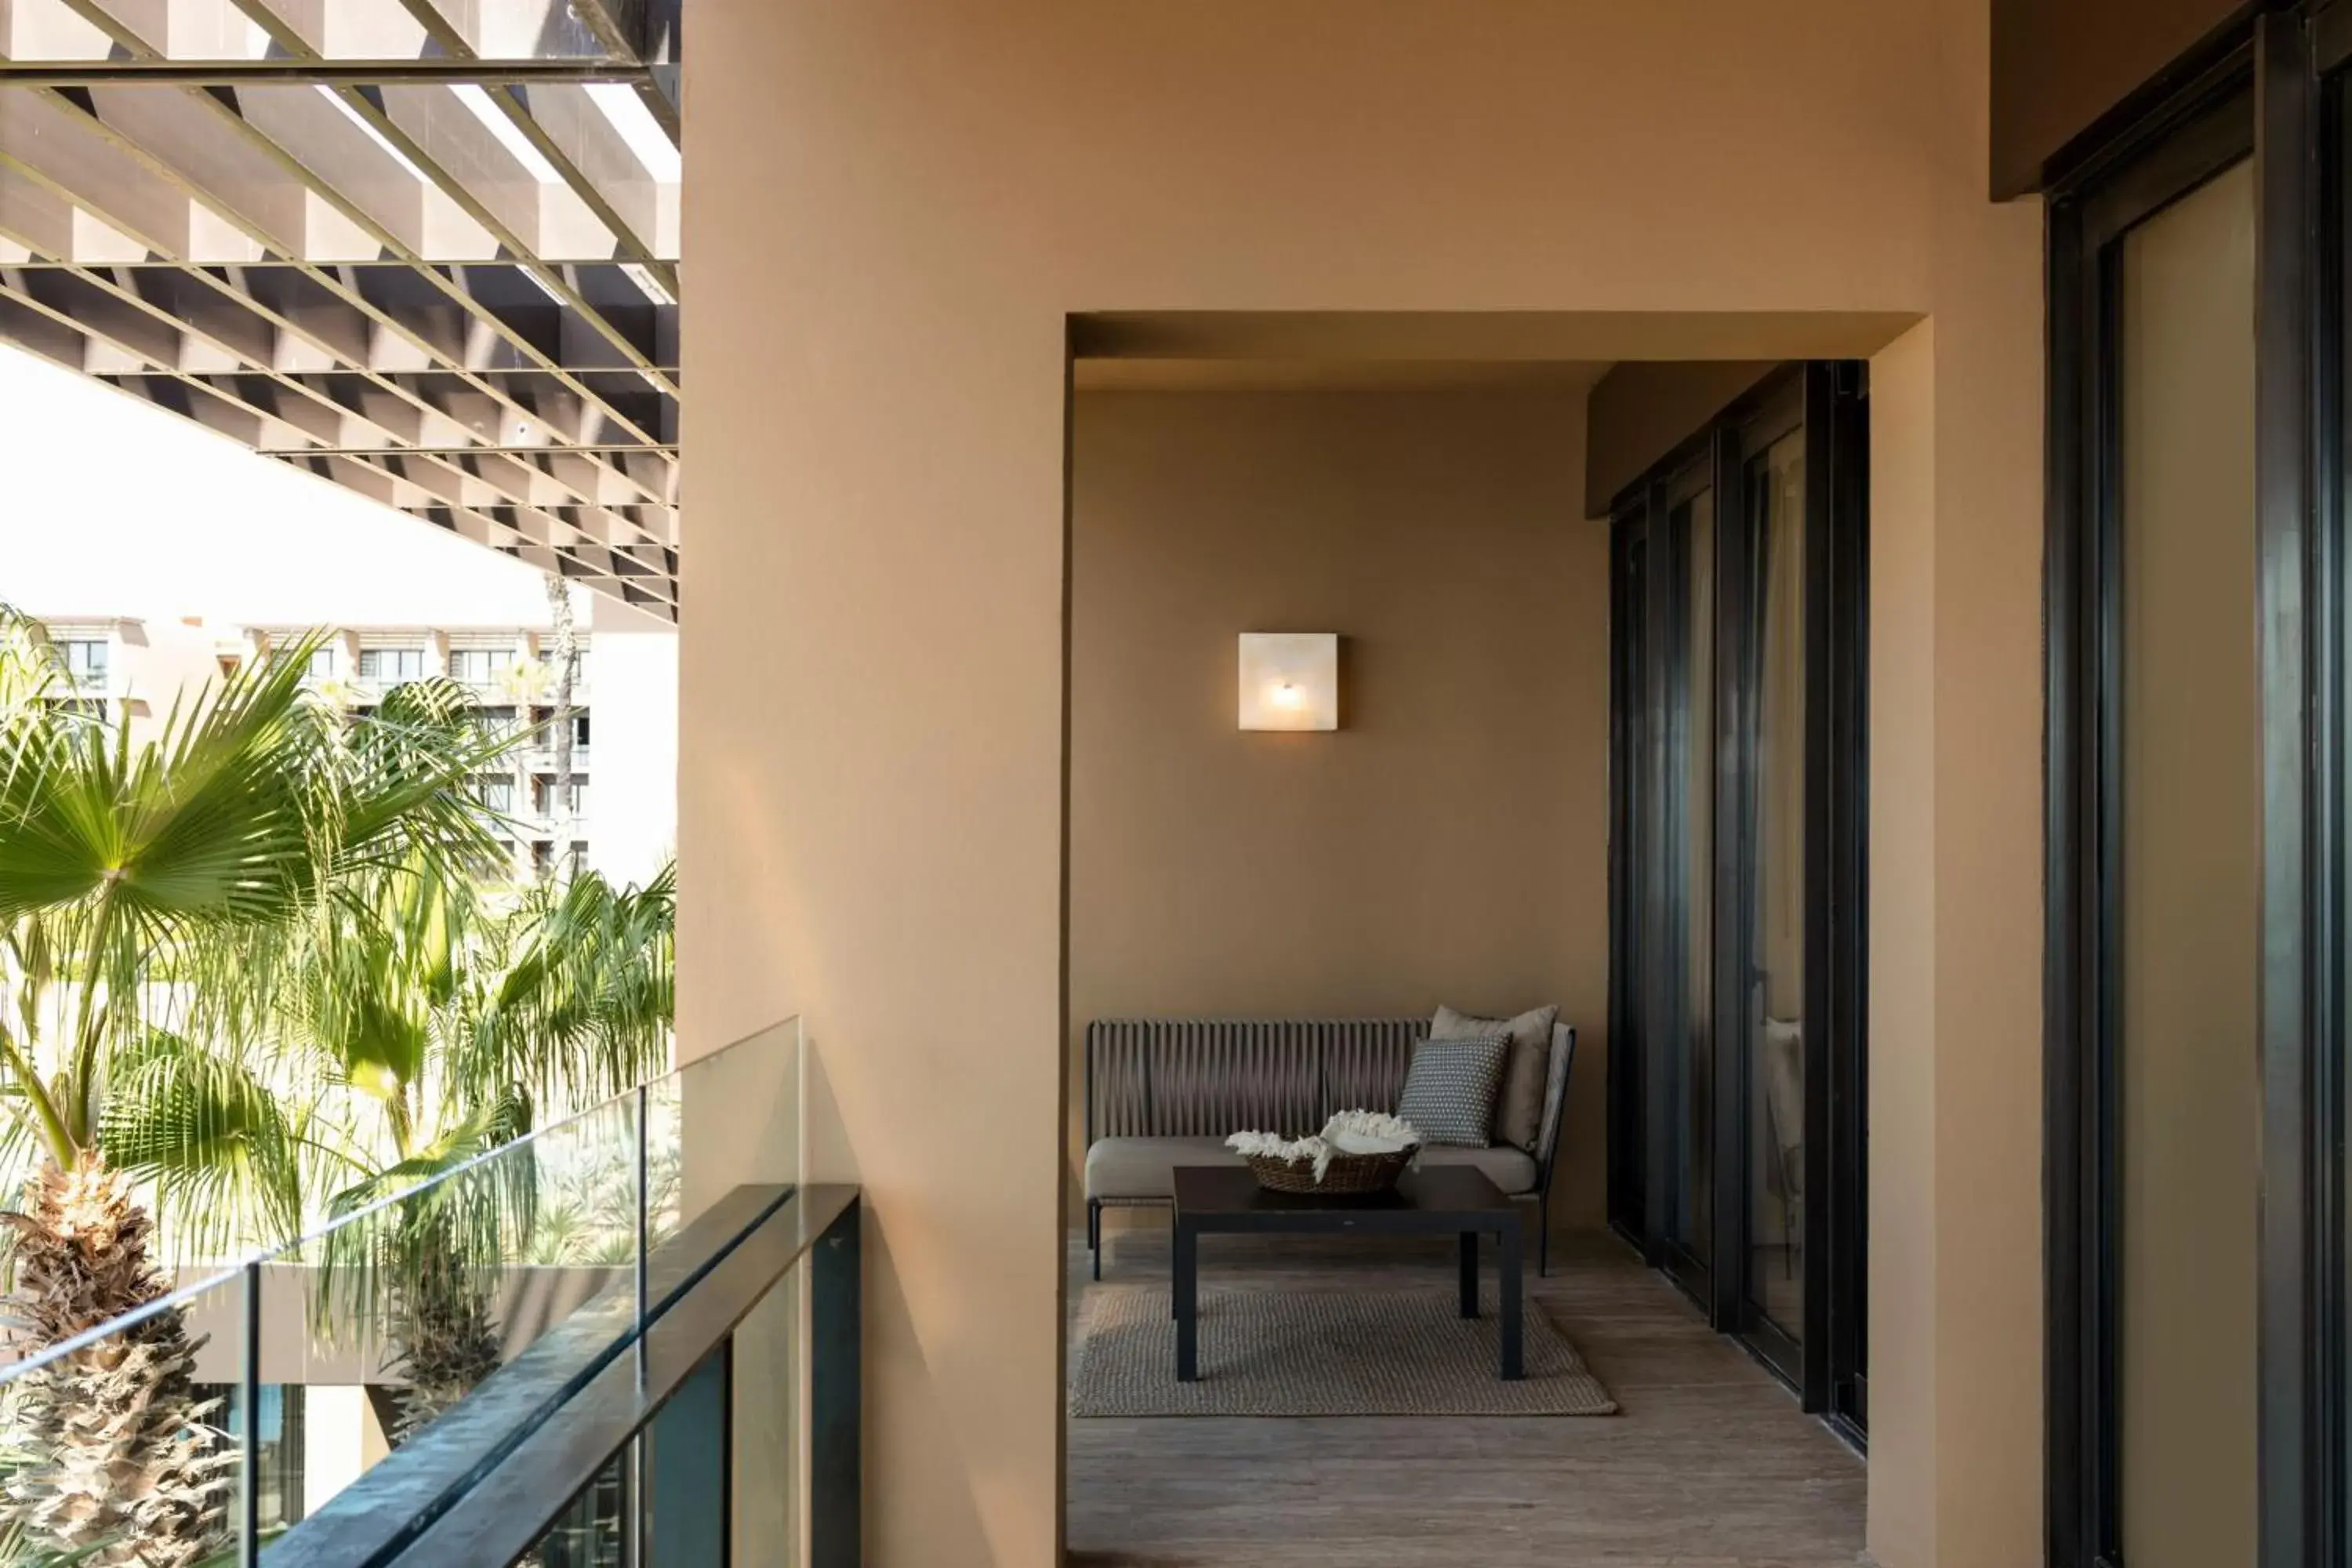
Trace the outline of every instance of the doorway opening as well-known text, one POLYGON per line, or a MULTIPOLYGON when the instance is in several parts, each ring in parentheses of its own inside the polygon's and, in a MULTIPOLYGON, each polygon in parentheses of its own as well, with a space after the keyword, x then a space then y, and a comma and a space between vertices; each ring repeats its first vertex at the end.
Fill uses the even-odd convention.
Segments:
POLYGON ((1203 1563, 1249 1559, 1269 1536, 1380 1538, 1401 1562, 1452 1562, 1496 1519, 1465 1501, 1464 1456, 1516 1415, 1512 1502, 1568 1551, 1639 1531, 1660 1557, 1688 1552, 1761 1494, 1753 1536, 1798 1557, 1849 1558, 1862 1547, 1864 1429, 1862 656, 1867 385, 1858 361, 1909 322, 1806 323, 1814 344, 1738 331, 1723 341, 1783 351, 1772 360, 1647 361, 1623 318, 1185 317, 1074 321, 1069 447, 1066 1531, 1074 1562, 1181 1550, 1203 1563), (1522 1133, 1500 1089, 1468 1139, 1422 1152, 1397 1191, 1430 1169, 1475 1170, 1490 1182, 1523 1248, 1525 1380, 1505 1386, 1496 1237, 1368 1238, 1341 1225, 1231 1226, 1183 1172, 1235 1162, 1228 1133, 1313 1134, 1334 1110, 1399 1111, 1423 1056, 1485 1031, 1506 1078, 1521 1037, 1550 1045, 1522 1133), (1702 386, 1633 438, 1596 413, 1612 379, 1702 386), (1330 711, 1319 667, 1280 667, 1294 703, 1250 689, 1256 636, 1286 658, 1328 647, 1330 711), (1667 1508, 1655 1468, 1610 1466, 1630 1439, 1679 1453, 1667 1508), (1664 1042, 1699 1025, 1742 1050, 1668 1059, 1664 1042), (1349 1456, 1311 1468, 1318 1507, 1298 1508, 1297 1455, 1349 1456), (1571 1365, 1591 1386, 1548 1406, 1540 1384, 1571 1365), (1712 1390, 1705 1412, 1664 1394, 1697 1383, 1712 1390), (1349 1379, 1370 1358, 1399 1375, 1349 1379))

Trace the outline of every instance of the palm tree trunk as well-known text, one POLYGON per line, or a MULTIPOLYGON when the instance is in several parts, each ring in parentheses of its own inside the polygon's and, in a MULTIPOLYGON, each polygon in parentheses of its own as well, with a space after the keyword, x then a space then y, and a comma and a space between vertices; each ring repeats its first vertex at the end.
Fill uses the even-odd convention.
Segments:
POLYGON ((572 802, 574 723, 572 713, 577 643, 572 603, 567 585, 559 574, 548 574, 546 584, 552 631, 557 728, 552 742, 555 778, 551 816, 559 836, 551 858, 559 866, 568 852, 573 836, 572 802))
MULTIPOLYGON (((0 1434, 25 1459, 0 1485, 21 1544, 90 1564, 188 1568, 224 1544, 233 1454, 207 1419, 213 1407, 195 1396, 194 1353, 183 1310, 173 1307, 14 1382, 0 1406, 0 1434)), ((48 1348, 152 1302, 169 1291, 149 1258, 150 1215, 132 1199, 131 1182, 90 1152, 68 1167, 48 1163, 27 1183, 24 1213, 0 1216, 13 1234, 14 1287, 0 1302, 0 1344, 19 1358, 48 1348)))
POLYGON ((404 1219, 397 1250, 389 1336, 394 1352, 391 1366, 405 1374, 406 1385, 393 1441, 400 1444, 444 1414, 499 1367, 500 1346, 487 1281, 478 1268, 468 1267, 455 1230, 441 1215, 404 1219))

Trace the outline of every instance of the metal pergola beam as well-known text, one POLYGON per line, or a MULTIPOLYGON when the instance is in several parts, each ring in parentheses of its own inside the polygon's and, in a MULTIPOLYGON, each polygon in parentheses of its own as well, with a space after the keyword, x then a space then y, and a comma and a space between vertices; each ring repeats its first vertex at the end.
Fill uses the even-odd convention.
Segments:
MULTIPOLYGON (((143 320, 125 300, 110 310, 95 310, 88 298, 62 300, 26 294, 0 269, 0 336, 89 374, 120 391, 196 421, 375 500, 498 547, 509 537, 561 547, 568 575, 639 607, 647 607, 647 594, 675 608, 675 582, 646 584, 646 576, 676 576, 676 552, 629 509, 534 501, 479 468, 480 459, 506 460, 518 455, 498 450, 467 449, 460 456, 390 447, 374 462, 336 449, 314 418, 363 418, 294 378, 256 374, 205 377, 174 373, 172 365, 182 357, 180 339, 156 335, 167 323, 143 320), (310 437, 315 444, 278 450, 261 447, 271 426, 310 437), (92 370, 84 343, 100 343, 125 362, 120 369, 92 370), (624 577, 635 585, 628 595, 617 591, 624 577)), ((95 289, 91 280, 52 273, 49 278, 95 289)))
POLYGON ((644 152, 580 89, 606 82, 631 87, 676 142, 677 6, 668 0, 574 0, 548 13, 565 47, 607 58, 496 59, 428 0, 397 0, 412 30, 305 31, 272 0, 59 0, 88 28, 68 52, 110 48, 113 58, 0 61, 0 337, 369 498, 673 620, 677 610, 677 381, 672 175, 644 152), (271 40, 268 59, 167 59, 159 38, 205 36, 215 15, 252 22, 271 40), (330 58, 337 36, 367 47, 419 47, 416 58, 330 58), (461 113, 440 120, 443 89, 479 88, 461 113), (542 243, 609 253, 552 258, 542 243))
MULTIPOLYGON (((678 286, 676 272, 616 210, 572 158, 568 151, 546 132, 518 91, 519 83, 482 81, 488 100, 614 236, 624 255, 647 268, 673 298, 678 286)), ((432 42, 449 58, 462 61, 479 58, 468 41, 428 0, 399 0, 432 42)), ((573 10, 613 47, 628 47, 614 19, 592 5, 583 12, 576 4, 573 10)), ((427 159, 420 163, 432 179, 447 190, 454 184, 427 159)), ((267 9, 267 0, 236 0, 240 6, 256 12, 267 9)))
POLYGON ((131 83, 202 87, 431 85, 531 86, 548 84, 586 85, 606 83, 637 86, 652 79, 648 68, 605 62, 417 58, 383 60, 329 59, 182 60, 156 58, 58 62, 0 61, 0 85, 45 88, 88 88, 131 83))
MULTIPOLYGON (((219 218, 250 242, 258 257, 287 258, 254 263, 299 272, 364 316, 405 337, 429 356, 454 359, 455 368, 470 371, 480 355, 469 353, 461 331, 435 345, 418 333, 419 322, 388 318, 360 287, 340 276, 341 263, 301 260, 302 236, 274 226, 268 217, 249 211, 244 202, 200 184, 150 143, 155 129, 143 135, 107 119, 86 95, 37 91, 30 96, 51 110, 56 132, 80 135, 119 155, 175 201, 219 218)), ((446 265, 399 255, 401 242, 343 198, 324 189, 296 164, 289 173, 293 186, 320 198, 382 249, 394 252, 402 265, 354 273, 359 280, 388 273, 425 282, 426 292, 473 319, 514 351, 520 364, 568 378, 572 374, 556 357, 472 296, 446 265)), ((123 215, 109 198, 0 150, 0 162, 10 162, 115 229, 138 239, 158 258, 188 262, 179 238, 123 215)), ((280 169, 295 162, 211 94, 194 93, 188 100, 245 134, 248 147, 280 169)), ((572 386, 585 402, 602 402, 588 386, 572 386)), ((616 409, 604 410, 618 426, 633 424, 616 409)), ((55 135, 43 152, 50 158, 60 155, 55 135)), ((632 427, 633 436, 650 441, 649 432, 632 427)))
POLYGON ((678 103, 682 21, 680 0, 572 0, 571 10, 611 55, 646 68, 630 85, 673 142, 683 145, 682 124, 678 103))
POLYGON ((618 211, 569 154, 546 131, 527 105, 517 84, 496 84, 486 89, 491 100, 535 148, 562 181, 615 237, 623 254, 645 268, 673 299, 679 289, 675 265, 659 258, 656 250, 618 211))
POLYGON ((612 57, 647 65, 677 63, 681 0, 570 0, 570 9, 612 57))
MULTIPOLYGON (((332 449, 343 455, 358 457, 381 456, 437 456, 461 458, 489 453, 516 456, 554 452, 558 453, 585 450, 612 451, 640 451, 647 448, 581 448, 577 447, 468 446, 445 447, 417 446, 386 446, 383 447, 342 446, 332 449)), ((675 456, 677 447, 654 448, 675 456)))
MULTIPOLYGON (((378 299, 369 281, 381 274, 426 279, 428 289, 513 350, 521 370, 545 374, 601 421, 638 438, 635 444, 654 448, 664 444, 638 419, 633 419, 508 322, 476 301, 461 284, 430 264, 351 268, 289 260, 241 267, 188 268, 189 274, 228 290, 352 369, 379 378, 387 390, 414 400, 414 389, 395 380, 370 352, 371 325, 386 330, 406 344, 421 366, 445 370, 499 403, 516 416, 583 436, 585 426, 513 397, 475 350, 468 330, 436 331, 422 314, 404 315, 378 299), (283 298, 286 287, 299 281, 315 287, 320 297, 306 301, 283 298), (350 312, 338 341, 324 335, 337 310, 350 312), (278 300, 267 299, 256 284, 266 284, 278 300)), ((291 256, 299 247, 178 174, 141 143, 117 132, 62 94, 54 100, 181 194, 226 219, 271 255, 291 256)), ((60 186, 62 195, 111 226, 169 256, 170 240, 147 234, 87 193, 60 186)), ((614 468, 626 482, 637 483, 625 468, 614 468)), ((665 499, 650 489, 646 499, 665 499)))
MULTIPOLYGON (((90 258, 77 259, 67 254, 69 245, 63 239, 30 244, 38 255, 4 264, 21 268, 69 268, 93 263, 90 258)), ((120 269, 182 270, 191 266, 226 265, 226 261, 168 259, 143 254, 119 258, 105 258, 99 264, 120 269)), ((540 257, 541 265, 550 268, 612 267, 617 264, 609 257, 540 257)), ((344 260, 336 264, 349 272, 366 269, 409 270, 416 265, 404 260, 344 260)), ((454 257, 431 257, 422 264, 432 266, 482 265, 520 265, 516 262, 454 257)), ((5 149, 0 147, 0 168, 9 165, 5 149)), ((662 368, 677 369, 674 361, 662 368)))
MULTIPOLYGON (((677 273, 634 229, 558 142, 537 121, 511 83, 468 80, 461 84, 482 86, 488 100, 548 163, 569 190, 613 236, 620 254, 646 268, 673 299, 677 289, 677 273)), ((426 181, 498 239, 503 250, 524 258, 535 248, 450 172, 365 85, 346 81, 332 88, 347 112, 399 152, 426 181)), ((654 374, 674 394, 676 384, 645 346, 622 331, 577 288, 569 268, 532 267, 541 282, 615 346, 635 367, 654 374)), ((302 35, 265 0, 232 0, 235 5, 296 62, 324 63, 302 35)), ((461 66, 478 58, 466 37, 428 3, 403 0, 410 13, 446 59, 461 66)))

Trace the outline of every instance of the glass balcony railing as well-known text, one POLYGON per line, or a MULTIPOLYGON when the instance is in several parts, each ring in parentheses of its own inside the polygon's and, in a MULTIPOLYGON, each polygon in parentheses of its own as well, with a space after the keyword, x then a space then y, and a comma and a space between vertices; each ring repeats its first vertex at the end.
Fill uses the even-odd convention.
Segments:
POLYGON ((0 1368, 0 1568, 74 1562, 339 1564, 398 1561, 563 1565, 834 1563, 856 1538, 856 1192, 802 1181, 800 1036, 789 1020, 414 1186, 395 1181, 297 1242, 167 1294, 135 1313, 0 1368), (837 1435, 830 1448, 811 1437, 820 1418, 837 1435))

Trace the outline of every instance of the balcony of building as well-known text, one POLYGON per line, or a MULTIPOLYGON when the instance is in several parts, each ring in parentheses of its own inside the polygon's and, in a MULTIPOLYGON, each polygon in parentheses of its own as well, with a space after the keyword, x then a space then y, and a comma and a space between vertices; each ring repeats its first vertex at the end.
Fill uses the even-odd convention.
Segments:
MULTIPOLYGON (((680 1051, 692 1057, 767 1016, 808 1017, 802 1184, 857 1187, 862 1548, 882 1564, 1877 1563, 1883 1568, 2347 1568, 2352 1443, 2343 822, 2352 737, 2346 402, 2352 240, 2352 0, 1807 0, 1786 5, 1299 1, 699 5, 688 101, 677 4, 21 0, 0 16, 0 332, 30 350, 682 630, 680 1051)), ((660 1506, 661 1421, 716 1391, 679 1375, 662 1411, 610 1359, 578 1375, 621 1404, 554 1468, 402 1515, 446 1551, 489 1512, 507 1562, 563 1507, 660 1506), (657 1434, 626 1481, 596 1475, 646 1420, 657 1434)), ((517 863, 560 858, 592 731, 532 689, 486 706, 486 723, 573 725, 516 760, 517 863)), ((411 1450, 543 1455, 478 1393, 411 1450)), ((691 1288, 667 1311, 644 1247, 610 1351, 698 1321, 691 1288)), ((637 760, 608 727, 597 791, 637 760)))

